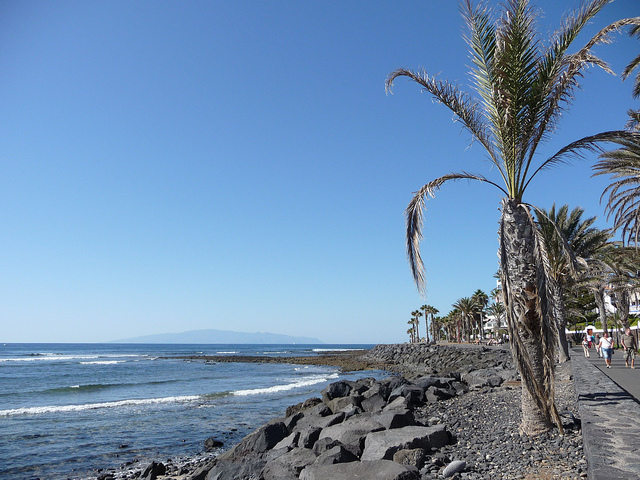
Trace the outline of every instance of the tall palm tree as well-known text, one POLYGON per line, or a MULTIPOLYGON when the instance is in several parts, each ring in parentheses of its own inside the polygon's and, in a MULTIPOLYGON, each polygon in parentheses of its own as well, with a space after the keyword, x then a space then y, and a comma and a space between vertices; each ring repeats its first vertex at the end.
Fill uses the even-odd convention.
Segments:
POLYGON ((443 323, 443 318, 435 315, 437 315, 438 311, 434 306, 435 313, 431 313, 431 318, 432 338, 434 342, 438 342, 441 338, 441 331, 443 323))
POLYGON ((431 324, 432 330, 432 334, 435 341, 435 331, 433 328, 433 322, 434 316, 439 312, 434 306, 424 304, 419 308, 424 312, 426 328, 427 328, 426 341, 429 342, 429 324, 431 324), (430 323, 428 320, 428 316, 430 316, 430 323))
POLYGON ((426 342, 429 342, 429 332, 428 311, 428 305, 425 304, 420 307, 420 309, 425 318, 425 329, 426 333, 425 334, 425 338, 426 342))
POLYGON ((463 329, 465 333, 466 340, 469 341, 469 336, 471 329, 471 323, 473 319, 474 314, 477 309, 477 304, 472 298, 468 297, 463 297, 455 302, 453 305, 454 308, 458 310, 460 319, 462 323, 463 329))
POLYGON ((522 432, 531 435, 543 433, 556 424, 561 431, 562 426, 554 401, 553 378, 555 331, 548 314, 547 278, 544 272, 544 246, 536 232, 529 207, 523 200, 524 192, 538 173, 585 151, 594 151, 599 142, 624 137, 627 132, 607 132, 583 138, 564 147, 551 157, 541 160, 535 154, 540 143, 548 138, 568 105, 586 67, 595 64, 610 72, 609 67, 592 53, 592 47, 606 41, 609 33, 631 24, 640 24, 640 18, 621 20, 603 29, 574 53, 569 53, 569 48, 587 24, 610 0, 590 0, 562 22, 561 26, 545 46, 535 29, 537 13, 527 0, 505 0, 496 18, 486 6, 474 7, 470 0, 463 0, 463 15, 469 28, 466 38, 474 66, 471 77, 477 98, 465 93, 456 85, 429 75, 425 72, 400 68, 387 76, 386 85, 389 92, 397 77, 406 77, 418 84, 453 112, 462 124, 483 147, 499 180, 465 172, 447 174, 424 185, 415 195, 407 208, 407 252, 414 279, 419 289, 424 292, 425 276, 419 249, 422 232, 425 201, 447 182, 463 179, 477 180, 494 186, 502 192, 499 254, 511 348, 525 386, 522 390, 522 432))
POLYGON ((429 314, 431 318, 432 334, 432 338, 436 341, 437 341, 436 328, 437 322, 435 322, 435 317, 439 312, 439 311, 436 307, 429 305, 428 306, 427 313, 429 314))
POLYGON ((479 289, 474 292, 472 298, 475 302, 477 307, 475 312, 478 316, 479 329, 479 333, 482 337, 484 336, 483 323, 483 318, 484 312, 487 306, 489 301, 489 297, 485 292, 479 289))
POLYGON ((558 341, 561 347, 559 351, 559 362, 569 361, 569 350, 565 332, 567 323, 564 296, 566 288, 575 282, 578 268, 582 265, 586 268, 588 259, 604 248, 612 236, 609 230, 603 230, 593 227, 596 217, 581 219, 585 209, 576 206, 569 214, 568 205, 564 205, 556 210, 555 203, 549 211, 540 208, 536 209, 538 227, 543 238, 547 255, 549 276, 554 280, 550 283, 552 300, 552 312, 557 328, 558 341))
MULTIPOLYGON (((412 325, 407 331, 407 333, 410 337, 410 343, 413 343, 414 339, 414 329, 412 325)), ((412 320, 407 323, 413 323, 412 320)))
POLYGON ((631 294, 640 289, 640 257, 635 247, 626 247, 620 242, 608 242, 604 247, 598 250, 589 261, 589 269, 580 276, 577 284, 577 288, 587 288, 593 295, 599 314, 599 318, 604 331, 608 331, 608 318, 605 306, 605 293, 610 296, 615 307, 618 318, 623 326, 629 326, 629 303, 631 294))
POLYGON ((415 341, 418 342, 420 341, 419 332, 419 319, 422 315, 422 313, 418 310, 416 310, 412 312, 412 316, 415 328, 415 341))

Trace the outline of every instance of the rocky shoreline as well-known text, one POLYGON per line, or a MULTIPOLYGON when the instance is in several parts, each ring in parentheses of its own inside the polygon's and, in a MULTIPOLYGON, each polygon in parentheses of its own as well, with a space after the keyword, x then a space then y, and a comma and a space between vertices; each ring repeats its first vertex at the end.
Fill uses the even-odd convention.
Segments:
MULTIPOLYGON (((427 480, 439 478, 470 479, 576 479, 586 477, 587 465, 583 450, 576 398, 569 365, 559 365, 556 378, 556 399, 566 429, 563 437, 555 431, 534 439, 519 435, 520 409, 520 384, 508 349, 501 347, 404 345, 380 345, 369 351, 322 355, 324 364, 337 365, 346 370, 368 368, 387 370, 397 374, 381 380, 365 379, 332 383, 322 392, 322 396, 288 408, 281 418, 272 420, 249 435, 229 450, 215 449, 215 439, 207 440, 214 450, 202 457, 165 464, 155 462, 143 469, 102 473, 98 480, 122 479, 229 480, 243 479, 266 480, 307 480, 364 478, 386 480, 427 480)), ((293 357, 298 362, 310 362, 317 357, 293 357)), ((188 360, 219 361, 201 357, 188 360)), ((266 356, 249 361, 266 361, 266 356)))

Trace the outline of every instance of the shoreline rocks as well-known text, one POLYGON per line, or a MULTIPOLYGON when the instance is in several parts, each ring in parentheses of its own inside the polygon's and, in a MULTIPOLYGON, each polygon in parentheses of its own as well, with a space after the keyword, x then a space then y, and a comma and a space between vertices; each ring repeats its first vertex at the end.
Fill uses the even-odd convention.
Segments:
MULTIPOLYGON (((560 436, 554 431, 534 439, 519 434, 520 410, 520 388, 509 350, 501 347, 405 345, 382 345, 353 356, 402 374, 379 380, 370 378, 332 383, 322 391, 322 398, 313 398, 287 408, 284 417, 272 420, 217 457, 204 459, 194 467, 173 466, 160 478, 187 480, 224 480, 239 479, 272 480, 369 478, 375 480, 424 480, 447 478, 474 480, 496 479, 586 478, 586 461, 584 455, 573 382, 566 364, 559 366, 556 381, 556 400, 563 419, 566 435, 560 436)), ((122 478, 144 478, 138 473, 122 478)))

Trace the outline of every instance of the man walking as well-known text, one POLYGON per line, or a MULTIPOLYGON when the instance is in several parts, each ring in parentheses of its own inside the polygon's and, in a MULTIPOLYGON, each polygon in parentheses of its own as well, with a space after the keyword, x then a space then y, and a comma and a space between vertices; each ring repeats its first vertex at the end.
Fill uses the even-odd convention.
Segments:
POLYGON ((637 342, 635 336, 631 334, 630 328, 627 328, 621 338, 621 342, 624 348, 624 352, 623 357, 625 361, 627 369, 629 366, 629 358, 631 361, 631 368, 635 370, 635 358, 636 352, 638 348, 637 342))

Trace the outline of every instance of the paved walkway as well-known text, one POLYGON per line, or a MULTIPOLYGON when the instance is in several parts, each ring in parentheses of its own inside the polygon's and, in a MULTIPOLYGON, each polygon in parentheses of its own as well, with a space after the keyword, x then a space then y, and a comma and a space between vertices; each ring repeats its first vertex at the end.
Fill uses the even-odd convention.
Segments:
MULTIPOLYGON (((595 348, 591 348, 588 360, 601 371, 634 397, 640 401, 640 354, 636 354, 636 369, 626 368, 622 350, 616 350, 612 358, 611 369, 607 369, 603 358, 598 357, 595 348)), ((582 347, 577 347, 572 350, 574 355, 582 354, 582 347)))
POLYGON ((581 346, 572 348, 572 366, 581 419, 585 454, 588 462, 588 479, 593 480, 619 480, 640 479, 640 356, 636 359, 638 364, 636 369, 626 369, 621 350, 616 352, 613 357, 611 369, 605 368, 604 360, 598 357, 593 348, 590 358, 585 358, 581 346))

